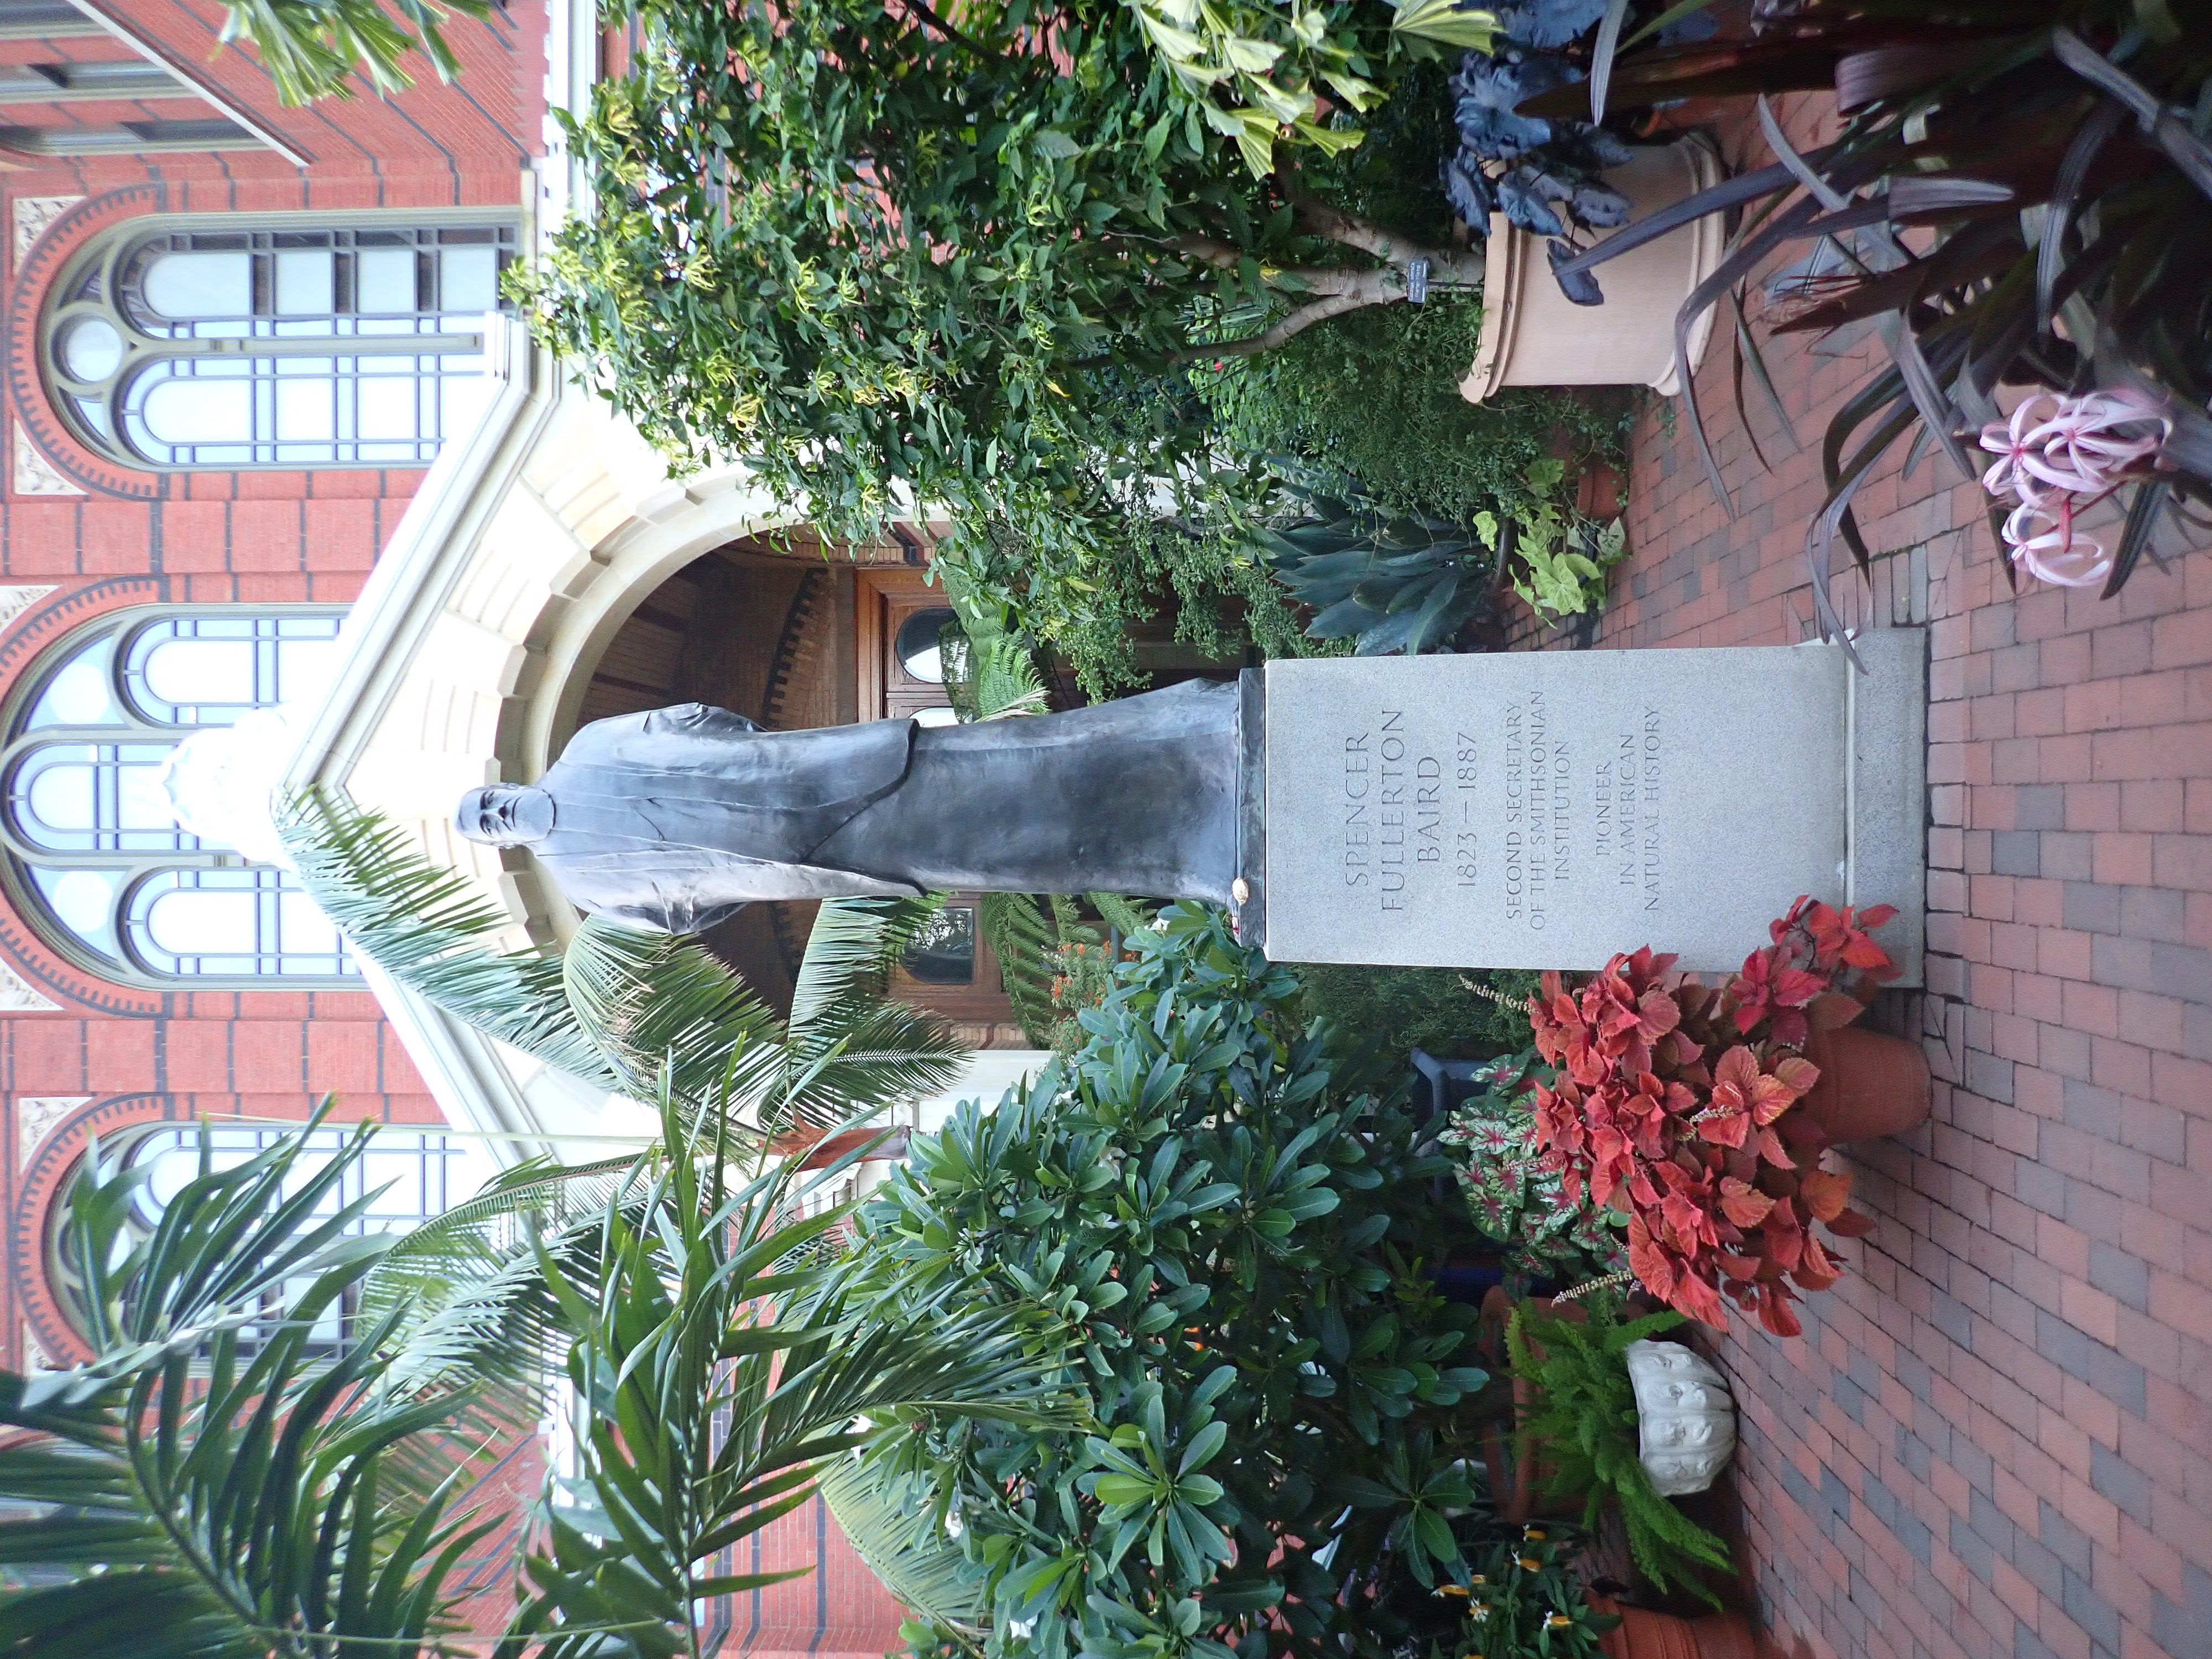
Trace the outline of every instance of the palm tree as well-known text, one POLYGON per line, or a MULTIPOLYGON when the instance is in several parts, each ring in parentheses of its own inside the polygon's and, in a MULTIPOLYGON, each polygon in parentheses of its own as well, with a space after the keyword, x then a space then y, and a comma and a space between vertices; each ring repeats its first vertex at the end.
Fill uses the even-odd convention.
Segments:
MULTIPOLYGON (((360 951, 392 977, 470 1025, 592 1085, 641 1099, 665 1099, 684 1141, 708 1123, 753 1150, 793 1127, 826 1130, 867 1121, 894 1103, 951 1085, 969 1054, 940 1020, 883 995, 888 968, 935 908, 928 900, 841 899, 822 904, 797 976, 790 1018, 781 1019, 743 981, 694 941, 587 918, 561 953, 506 950, 487 941, 509 920, 475 895, 465 878, 422 857, 392 823, 333 793, 310 790, 289 801, 277 823, 303 886, 360 951)), ((629 1179, 634 1159, 623 1156, 576 1165, 538 1157, 507 1170, 483 1192, 408 1235, 381 1258, 362 1286, 366 1307, 442 1306, 453 1285, 495 1279, 507 1288, 501 1311, 538 1293, 515 1261, 529 1238, 599 1214, 629 1179)), ((484 1307, 456 1317, 491 1317, 484 1307)))
POLYGON ((500 949, 486 941, 510 920, 476 896, 465 878, 421 856, 392 823, 327 792, 295 795, 277 826, 305 888, 357 949, 392 977, 475 1028, 592 1085, 647 1100, 659 1094, 663 1074, 687 1131, 716 1102, 736 1101, 750 1126, 766 1135, 798 1124, 824 1127, 951 1085, 969 1055, 943 1022, 883 995, 887 970, 935 907, 930 900, 837 899, 823 903, 799 972, 790 1018, 781 1020, 742 980, 694 941, 589 917, 560 954, 500 949))
POLYGON ((366 1127, 318 1170, 301 1163, 304 1133, 231 1170, 203 1169, 168 1204, 151 1236, 132 1243, 124 1222, 143 1175, 124 1174, 94 1148, 71 1202, 65 1240, 87 1286, 83 1310, 99 1358, 88 1366, 29 1379, 0 1371, 0 1424, 24 1432, 0 1449, 0 1492, 18 1517, 0 1523, 0 1560, 15 1588, 0 1592, 0 1646, 16 1653, 141 1659, 329 1659, 338 1631, 397 1659, 440 1644, 452 1621, 447 1581, 455 1563, 488 1529, 472 1516, 448 1515, 460 1474, 419 1455, 428 1435, 483 1402, 498 1365, 471 1382, 445 1363, 416 1367, 411 1384, 399 1381, 406 1347, 401 1315, 348 1320, 343 1305, 372 1267, 384 1241, 349 1235, 368 1198, 318 1214, 368 1144, 366 1127))
MULTIPOLYGON (((856 1263, 808 1249, 841 1218, 836 1212, 792 1220, 788 1165, 733 1176, 726 1142, 704 1149, 712 1130, 692 1131, 696 1155, 667 1158, 636 1208, 611 1206, 601 1229, 602 1273, 595 1285, 574 1282, 549 1258, 543 1269, 578 1340, 568 1358, 568 1380, 586 1410, 577 1458, 591 1503, 549 1510, 544 1543, 526 1566, 533 1589, 499 1650, 500 1659, 596 1659, 615 1650, 645 1659, 702 1659, 701 1614, 708 1601, 797 1575, 727 1571, 728 1552, 762 1527, 806 1501, 823 1465, 840 1466, 879 1439, 905 1438, 904 1421, 923 1410, 1022 1422, 1079 1420, 1073 1401, 1043 1389, 1035 1328, 993 1314, 942 1308, 884 1316, 885 1302, 853 1291, 856 1263)), ((857 1149, 809 1177, 813 1185, 832 1181, 860 1154, 857 1149)), ((683 1132, 672 1110, 663 1132, 671 1146, 683 1132)))
POLYGON ((284 104, 298 106, 325 95, 352 96, 351 77, 356 62, 380 95, 402 91, 412 82, 402 63, 408 52, 420 49, 441 80, 451 80, 460 70, 459 61, 443 35, 443 27, 454 12, 477 19, 489 16, 493 0, 395 0, 397 18, 381 0, 225 0, 228 15, 221 38, 225 42, 245 40, 254 45, 284 104))
POLYGON ((124 1219, 143 1177, 94 1152, 71 1201, 65 1242, 83 1276, 96 1360, 67 1373, 0 1376, 1 1496, 16 1518, 0 1521, 0 1647, 19 1654, 89 1659, 397 1659, 460 1651, 453 1571, 493 1523, 453 1507, 471 1466, 450 1449, 504 1394, 534 1417, 531 1379, 560 1353, 587 1422, 579 1446, 587 1504, 548 1506, 528 1596, 498 1650, 502 1656, 702 1656, 701 1601, 766 1581, 718 1569, 724 1550, 809 1497, 816 1468, 899 1430, 870 1428, 923 1409, 1039 1423, 1072 1421, 1072 1407, 1042 1387, 1038 1333, 988 1313, 885 1320, 845 1295, 849 1266, 807 1249, 841 1212, 793 1218, 847 1163, 805 1174, 755 1158, 741 1176, 726 1113, 691 1126, 664 1091, 662 1140, 616 1182, 597 1221, 520 1251, 430 1306, 351 1312, 392 1242, 349 1234, 368 1197, 319 1213, 373 1140, 366 1126, 316 1168, 304 1131, 234 1170, 202 1169, 168 1204, 150 1236, 133 1243, 124 1219), (517 1296, 518 1266, 539 1296, 517 1296))

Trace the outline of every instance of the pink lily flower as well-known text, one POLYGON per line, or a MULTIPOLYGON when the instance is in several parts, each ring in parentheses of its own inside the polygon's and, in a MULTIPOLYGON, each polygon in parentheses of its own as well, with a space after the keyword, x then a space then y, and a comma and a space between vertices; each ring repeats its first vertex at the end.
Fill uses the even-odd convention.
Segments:
POLYGON ((2014 565, 2039 580, 2059 586, 2086 587, 2103 583, 2112 571, 2112 554, 2101 538, 2075 525, 2075 501, 2063 493, 2054 505, 2039 501, 2026 501, 2008 517, 2002 529, 2014 565))

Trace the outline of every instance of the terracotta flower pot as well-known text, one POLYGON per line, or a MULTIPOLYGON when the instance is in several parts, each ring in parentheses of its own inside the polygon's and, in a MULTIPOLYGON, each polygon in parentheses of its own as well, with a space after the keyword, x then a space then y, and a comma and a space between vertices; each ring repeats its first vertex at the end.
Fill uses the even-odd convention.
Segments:
POLYGON ((1807 1045, 1805 1054, 1821 1074, 1801 1104, 1834 1145, 1905 1133, 1924 1121, 1930 1109, 1931 1085, 1929 1063, 1919 1044, 1878 1032, 1846 1026, 1817 1034, 1807 1045))
MULTIPOLYGON (((1516 1453, 1515 1435, 1494 1427, 1486 1432, 1483 1454, 1498 1518, 1520 1525, 1540 1518, 1574 1519, 1583 1514, 1586 1493, 1547 1496, 1544 1489, 1554 1473, 1533 1448, 1516 1453)), ((1504 1332, 1514 1305, 1500 1287, 1492 1287, 1482 1302, 1480 1341, 1491 1364, 1502 1368, 1506 1362, 1504 1332)), ((1579 1321, 1588 1316, 1580 1305, 1538 1297, 1524 1304, 1532 1316, 1553 1316, 1579 1321)), ((1517 1376, 1512 1383, 1516 1426, 1528 1413, 1535 1402, 1535 1389, 1517 1376)))
MULTIPOLYGON (((1515 227, 1502 215, 1493 215, 1487 242, 1483 329, 1474 365, 1460 388, 1469 402, 1481 402, 1505 386, 1650 385, 1668 397, 1681 390, 1674 359, 1674 325, 1677 312, 1692 290, 1717 267, 1725 241, 1721 216, 1709 214, 1595 270, 1606 301, 1596 307, 1568 301, 1551 272, 1544 239, 1515 227)), ((1632 203, 1632 223, 1720 181, 1720 161, 1705 141, 1691 137, 1671 145, 1646 147, 1605 178, 1632 203)), ((1686 365, 1694 372, 1709 340, 1715 313, 1709 307, 1687 340, 1686 365)))
POLYGON ((1741 1613, 1727 1612, 1690 1620, 1641 1608, 1622 1607, 1607 1598, 1593 1595, 1589 1604, 1600 1613, 1618 1613, 1623 1621, 1599 1638, 1607 1659, 1755 1659, 1759 1650, 1747 1618, 1741 1613))

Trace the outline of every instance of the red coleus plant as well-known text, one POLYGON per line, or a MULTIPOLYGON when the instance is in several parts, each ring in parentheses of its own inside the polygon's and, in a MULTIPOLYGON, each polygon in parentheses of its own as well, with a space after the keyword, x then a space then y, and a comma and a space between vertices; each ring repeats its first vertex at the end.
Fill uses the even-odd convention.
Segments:
POLYGON ((1816 1220, 1840 1237, 1863 1235, 1871 1224, 1848 1207, 1849 1176, 1820 1167, 1826 1137, 1800 1104, 1820 1075, 1801 1050, 1814 1034, 1854 1019, 1895 968, 1869 933, 1895 914, 1887 905, 1857 912, 1802 899, 1770 929, 1771 940, 1721 988, 1663 984, 1676 958, 1644 949, 1620 957, 1573 992, 1550 973, 1529 1004, 1539 1051, 1558 1074, 1535 1089, 1538 1139, 1571 1200, 1588 1187, 1592 1201, 1626 1212, 1630 1267, 1648 1290, 1686 1314, 1717 1326, 1724 1322, 1723 1294, 1779 1335, 1799 1334, 1790 1286, 1818 1291, 1833 1283, 1842 1269, 1810 1230, 1816 1220))

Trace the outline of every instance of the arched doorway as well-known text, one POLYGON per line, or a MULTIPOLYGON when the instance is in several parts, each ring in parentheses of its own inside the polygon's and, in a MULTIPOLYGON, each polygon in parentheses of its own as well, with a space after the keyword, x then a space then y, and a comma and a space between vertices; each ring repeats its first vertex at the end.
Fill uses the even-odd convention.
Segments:
MULTIPOLYGON (((826 545, 804 528, 743 538, 716 548, 672 574, 639 603, 609 641, 583 693, 577 723, 693 700, 731 709, 774 730, 793 730, 887 718, 951 719, 933 652, 937 628, 950 619, 941 590, 927 583, 927 539, 920 530, 904 526, 881 542, 826 545)), ((973 896, 957 896, 895 975, 894 994, 945 1017, 977 1048, 1026 1048, 987 939, 975 924, 973 896)), ((749 905, 702 939, 778 1007, 787 1009, 816 906, 796 902, 749 905)))

